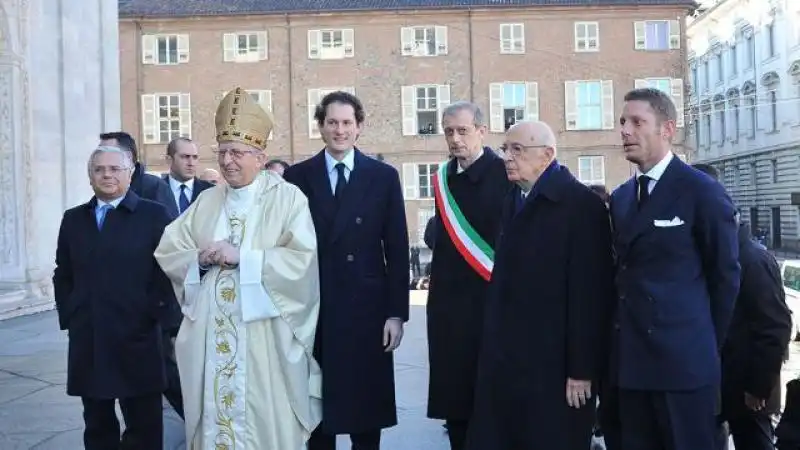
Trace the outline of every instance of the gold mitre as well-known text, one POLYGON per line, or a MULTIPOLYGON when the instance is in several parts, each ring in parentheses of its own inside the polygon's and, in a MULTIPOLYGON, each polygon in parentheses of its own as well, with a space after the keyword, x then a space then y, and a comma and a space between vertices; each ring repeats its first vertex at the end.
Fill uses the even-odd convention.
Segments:
POLYGON ((238 87, 229 92, 221 101, 217 109, 215 119, 217 142, 230 141, 240 142, 262 150, 266 148, 268 138, 274 126, 274 121, 272 115, 258 104, 247 91, 238 87))

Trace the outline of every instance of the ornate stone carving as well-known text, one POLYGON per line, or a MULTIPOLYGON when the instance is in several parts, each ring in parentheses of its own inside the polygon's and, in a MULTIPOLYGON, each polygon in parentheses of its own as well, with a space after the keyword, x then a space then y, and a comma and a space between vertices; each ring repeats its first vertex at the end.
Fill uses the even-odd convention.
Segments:
POLYGON ((13 91, 13 67, 0 67, 0 265, 12 265, 18 263, 17 221, 18 215, 16 209, 15 194, 17 190, 14 176, 15 156, 14 122, 13 111, 14 106, 13 91))

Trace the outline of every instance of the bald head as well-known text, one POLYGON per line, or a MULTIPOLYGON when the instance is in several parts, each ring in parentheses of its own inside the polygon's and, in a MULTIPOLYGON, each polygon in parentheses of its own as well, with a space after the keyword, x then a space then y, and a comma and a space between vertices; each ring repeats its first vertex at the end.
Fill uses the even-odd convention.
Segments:
POLYGON ((212 168, 208 168, 201 172, 201 174, 197 177, 203 181, 207 181, 215 185, 219 182, 220 176, 219 172, 212 168))
POLYGON ((512 136, 521 140, 518 142, 526 146, 539 146, 552 147, 555 153, 556 145, 556 140, 555 135, 550 126, 543 122, 539 121, 520 121, 512 125, 507 132, 507 136, 512 136))
POLYGON ((545 170, 552 164, 556 157, 556 138, 550 126, 543 122, 535 121, 522 121, 514 124, 506 133, 505 141, 502 147, 504 159, 506 163, 506 169, 509 180, 517 184, 525 191, 529 191, 545 170))

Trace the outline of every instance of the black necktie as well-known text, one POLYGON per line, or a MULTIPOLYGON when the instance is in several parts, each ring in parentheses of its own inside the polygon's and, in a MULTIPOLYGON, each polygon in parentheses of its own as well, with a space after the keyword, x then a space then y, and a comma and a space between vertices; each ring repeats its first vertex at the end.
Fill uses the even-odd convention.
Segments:
POLYGON ((337 171, 337 180, 334 192, 334 196, 337 200, 341 200, 343 193, 345 187, 347 183, 345 176, 345 166, 342 162, 335 164, 335 168, 337 171))
POLYGON ((646 203, 650 196, 649 187, 650 177, 646 175, 641 175, 638 179, 638 207, 641 209, 646 203))
POLYGON ((179 204, 179 213, 183 212, 189 207, 190 203, 186 194, 187 187, 184 183, 180 185, 179 204))

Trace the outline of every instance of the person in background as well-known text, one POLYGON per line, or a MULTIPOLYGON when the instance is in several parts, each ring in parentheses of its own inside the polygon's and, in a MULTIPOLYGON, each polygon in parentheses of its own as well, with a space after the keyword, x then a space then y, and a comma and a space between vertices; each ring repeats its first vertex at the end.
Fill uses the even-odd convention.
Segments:
POLYGON ((163 205, 143 199, 129 189, 134 163, 129 153, 117 147, 100 146, 92 153, 88 162, 88 174, 95 196, 88 202, 64 212, 57 240, 56 266, 53 278, 54 294, 60 328, 68 331, 67 395, 82 397, 85 424, 84 447, 88 450, 128 449, 161 450, 163 444, 162 393, 166 386, 160 323, 172 323, 175 319, 160 316, 177 310, 163 305, 176 302, 172 286, 153 256, 164 229, 171 219, 163 205), (125 429, 121 436, 115 406, 118 400, 125 422, 125 429))
POLYGON ((181 215, 197 198, 203 191, 214 186, 210 182, 196 178, 197 162, 199 158, 199 153, 196 145, 190 138, 180 137, 169 142, 166 149, 166 158, 169 164, 169 173, 162 176, 164 180, 170 186, 174 200, 174 204, 181 215))
POLYGON ((265 170, 269 170, 281 176, 283 176, 286 170, 290 167, 289 164, 282 160, 278 159, 273 159, 265 164, 265 170))
POLYGON ((221 178, 219 173, 217 170, 210 168, 206 168, 198 175, 197 179, 205 181, 215 186, 219 183, 221 178))
POLYGON ((166 182, 157 176, 146 173, 146 168, 138 159, 138 151, 136 141, 130 134, 123 131, 103 133, 100 136, 100 146, 109 146, 121 148, 130 154, 134 163, 134 167, 132 177, 130 184, 130 190, 136 193, 139 197, 160 203, 166 207, 172 218, 178 217, 178 210, 173 199, 173 196, 166 182))
MULTIPOLYGON (((780 372, 792 333, 792 323, 791 312, 786 304, 780 267, 772 254, 758 246, 751 238, 748 225, 739 223, 739 263, 741 267, 740 289, 734 309, 733 316, 722 352, 722 377, 720 422, 726 421, 736 450, 773 450, 774 431, 771 416, 780 411, 780 372)), ((719 175, 715 167, 705 164, 694 164, 694 168, 719 181, 719 175)), ((718 449, 726 449, 728 437, 723 435, 718 449)))

